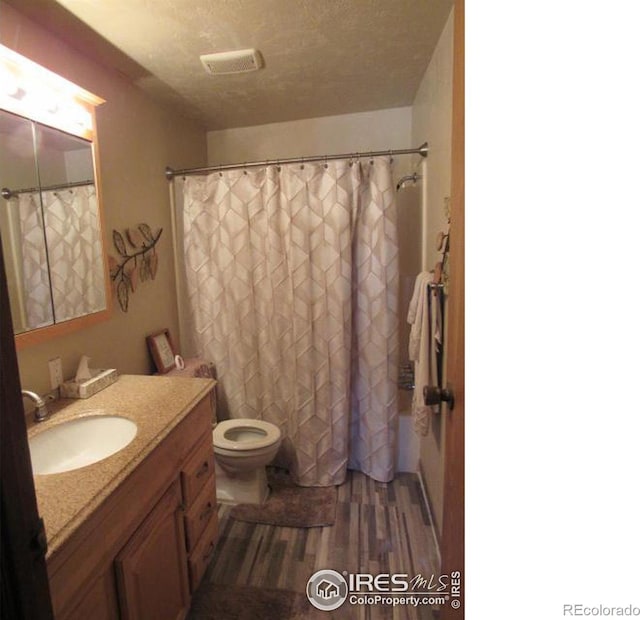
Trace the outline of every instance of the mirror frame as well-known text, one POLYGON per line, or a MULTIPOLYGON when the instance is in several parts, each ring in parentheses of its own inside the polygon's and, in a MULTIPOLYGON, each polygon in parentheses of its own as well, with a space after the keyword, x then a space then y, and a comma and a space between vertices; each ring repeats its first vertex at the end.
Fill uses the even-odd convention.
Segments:
POLYGON ((89 122, 81 126, 70 125, 68 121, 62 122, 52 114, 39 114, 25 105, 22 100, 9 97, 2 97, 0 107, 8 111, 47 126, 90 141, 93 159, 94 178, 101 231, 106 308, 97 312, 14 335, 16 348, 18 350, 81 330, 107 320, 111 317, 113 308, 107 252, 107 242, 102 194, 95 110, 104 100, 0 44, 0 60, 4 61, 5 66, 10 66, 13 72, 26 81, 37 82, 39 89, 49 88, 59 100, 62 92, 65 99, 70 105, 83 109, 89 122))

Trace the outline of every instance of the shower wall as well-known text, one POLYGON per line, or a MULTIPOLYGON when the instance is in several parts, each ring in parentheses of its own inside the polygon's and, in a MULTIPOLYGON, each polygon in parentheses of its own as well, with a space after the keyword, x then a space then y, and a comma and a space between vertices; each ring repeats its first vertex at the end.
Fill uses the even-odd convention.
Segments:
MULTIPOLYGON (((362 152, 419 146, 427 138, 411 136, 412 107, 404 107, 361 113, 308 119, 208 132, 208 164, 217 164, 324 154, 362 152)), ((399 311, 400 363, 407 361, 408 338, 407 309, 416 275, 421 270, 421 238, 422 214, 420 185, 414 186, 408 185, 397 193, 398 210, 400 289, 399 311)), ((400 416, 399 441, 401 448, 398 455, 397 466, 400 471, 417 471, 418 463, 419 441, 414 432, 410 412, 411 392, 400 391, 398 396, 400 416)), ((422 158, 417 156, 396 156, 394 166, 394 179, 396 183, 403 176, 420 170, 422 158)))

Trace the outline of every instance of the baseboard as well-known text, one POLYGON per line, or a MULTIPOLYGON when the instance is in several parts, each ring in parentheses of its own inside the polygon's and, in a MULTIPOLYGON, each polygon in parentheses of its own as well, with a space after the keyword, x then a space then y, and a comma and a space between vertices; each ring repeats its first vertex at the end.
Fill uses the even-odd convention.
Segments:
POLYGON ((418 461, 418 470, 417 474, 419 479, 420 485, 422 491, 423 497, 432 527, 432 531, 439 560, 441 564, 441 538, 433 514, 432 503, 428 492, 428 488, 424 479, 421 461, 418 461))

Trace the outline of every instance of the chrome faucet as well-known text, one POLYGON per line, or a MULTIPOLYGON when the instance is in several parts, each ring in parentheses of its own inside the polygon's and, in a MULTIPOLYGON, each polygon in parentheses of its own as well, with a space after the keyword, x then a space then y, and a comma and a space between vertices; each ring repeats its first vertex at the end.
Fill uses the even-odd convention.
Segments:
POLYGON ((49 412, 47 406, 45 402, 39 395, 34 392, 26 390, 21 391, 22 396, 27 397, 32 400, 35 404, 35 418, 36 422, 40 422, 46 420, 49 416, 49 412))

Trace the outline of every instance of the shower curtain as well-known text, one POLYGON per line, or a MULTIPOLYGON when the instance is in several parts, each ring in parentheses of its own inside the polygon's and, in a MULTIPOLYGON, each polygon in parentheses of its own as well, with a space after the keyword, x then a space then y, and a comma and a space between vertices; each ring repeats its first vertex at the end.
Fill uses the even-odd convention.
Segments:
POLYGON ((398 255, 395 200, 389 160, 383 157, 364 162, 340 160, 326 163, 264 167, 189 177, 184 182, 184 244, 186 279, 193 334, 201 356, 216 363, 220 417, 264 419, 280 427, 284 438, 279 463, 288 466, 301 486, 325 486, 343 483, 347 468, 357 469, 382 482, 393 479, 397 420, 396 386, 398 345, 398 255))
POLYGON ((17 203, 20 232, 17 245, 21 261, 23 289, 22 293, 24 317, 21 321, 27 329, 32 329, 53 324, 53 312, 49 282, 48 264, 44 234, 44 226, 40 204, 39 194, 33 193, 25 193, 10 199, 10 209, 17 203))
POLYGON ((94 185, 84 185, 78 187, 61 190, 41 192, 45 217, 45 231, 47 239, 51 283, 56 322, 60 322, 91 313, 106 307, 101 231, 97 206, 96 190, 94 185))
POLYGON ((33 328, 52 323, 55 315, 55 323, 91 313, 106 307, 100 228, 95 186, 87 185, 71 189, 21 194, 18 199, 19 216, 22 239, 22 265, 25 288, 25 303, 28 327, 33 328))

